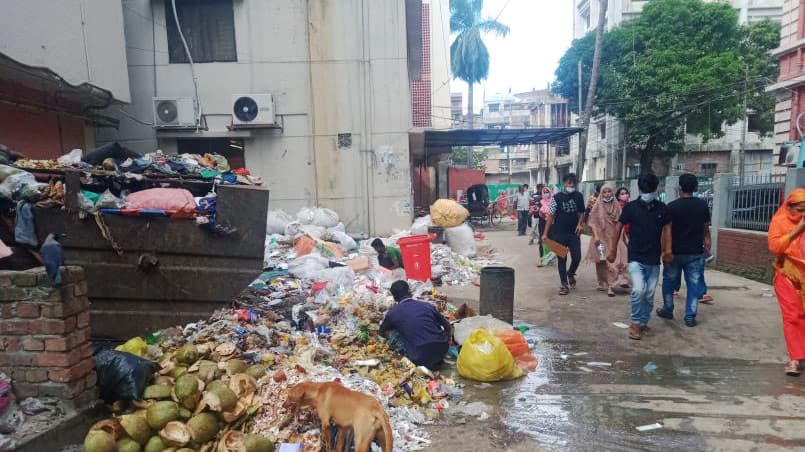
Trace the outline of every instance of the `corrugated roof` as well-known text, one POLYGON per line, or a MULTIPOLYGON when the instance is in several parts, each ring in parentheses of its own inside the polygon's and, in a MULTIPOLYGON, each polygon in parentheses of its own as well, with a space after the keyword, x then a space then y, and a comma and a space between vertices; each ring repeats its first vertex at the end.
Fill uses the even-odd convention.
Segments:
POLYGON ((563 128, 535 128, 481 129, 461 129, 442 131, 426 130, 424 134, 425 148, 431 148, 457 146, 512 145, 550 143, 565 139, 584 130, 578 127, 565 127, 563 128))

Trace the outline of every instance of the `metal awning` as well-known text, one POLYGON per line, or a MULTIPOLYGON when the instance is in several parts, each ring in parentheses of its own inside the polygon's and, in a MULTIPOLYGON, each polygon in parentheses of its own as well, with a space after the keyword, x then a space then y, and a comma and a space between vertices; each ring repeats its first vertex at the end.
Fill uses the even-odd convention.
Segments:
POLYGON ((20 62, 0 52, 0 102, 9 103, 49 111, 58 112, 88 120, 100 126, 117 126, 120 122, 116 119, 98 113, 115 101, 111 92, 89 83, 73 85, 49 68, 32 66, 20 62))
POLYGON ((550 143, 565 139, 584 130, 578 127, 563 127, 558 128, 480 129, 461 129, 441 131, 429 130, 424 131, 424 147, 429 148, 436 148, 458 146, 477 146, 498 145, 502 146, 513 145, 550 143))

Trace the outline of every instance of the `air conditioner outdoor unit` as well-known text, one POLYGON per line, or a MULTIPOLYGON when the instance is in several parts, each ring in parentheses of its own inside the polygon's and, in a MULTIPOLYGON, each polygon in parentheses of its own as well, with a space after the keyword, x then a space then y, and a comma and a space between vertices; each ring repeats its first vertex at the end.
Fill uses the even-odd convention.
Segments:
POLYGON ((154 128, 170 128, 193 127, 197 126, 196 122, 194 106, 192 98, 169 97, 153 97, 154 119, 154 128))
POLYGON ((805 159, 805 152, 802 151, 801 143, 793 142, 795 143, 786 143, 781 146, 779 156, 778 165, 788 167, 803 167, 805 159))
POLYGON ((274 99, 272 94, 240 94, 232 96, 232 121, 233 127, 256 126, 272 127, 276 125, 274 99))

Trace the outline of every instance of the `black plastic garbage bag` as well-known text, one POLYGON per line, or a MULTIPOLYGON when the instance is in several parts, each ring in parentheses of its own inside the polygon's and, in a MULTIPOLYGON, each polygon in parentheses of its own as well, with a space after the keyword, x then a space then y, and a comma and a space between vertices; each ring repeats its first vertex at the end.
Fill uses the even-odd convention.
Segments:
POLYGON ((152 379, 154 374, 161 366, 157 363, 132 354, 109 349, 104 349, 95 354, 97 381, 101 398, 109 403, 118 400, 141 400, 146 387, 152 379))
POLYGON ((118 143, 114 142, 99 147, 85 155, 82 159, 83 162, 96 166, 101 164, 107 158, 112 158, 117 161, 121 162, 129 158, 136 159, 142 157, 141 155, 136 152, 129 149, 125 148, 118 143))

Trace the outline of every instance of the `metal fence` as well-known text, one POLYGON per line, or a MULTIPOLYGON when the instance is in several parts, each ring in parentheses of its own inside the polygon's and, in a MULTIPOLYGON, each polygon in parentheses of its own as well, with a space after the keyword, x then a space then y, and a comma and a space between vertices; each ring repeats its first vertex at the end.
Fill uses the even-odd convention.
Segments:
POLYGON ((772 217, 783 201, 785 190, 785 174, 777 175, 759 175, 745 176, 742 181, 738 176, 731 177, 729 192, 729 205, 730 210, 726 219, 726 227, 758 231, 767 231, 772 217))
POLYGON ((711 176, 698 176, 698 197, 699 197, 707 202, 710 213, 712 217, 712 214, 715 194, 714 189, 714 178, 711 176))

